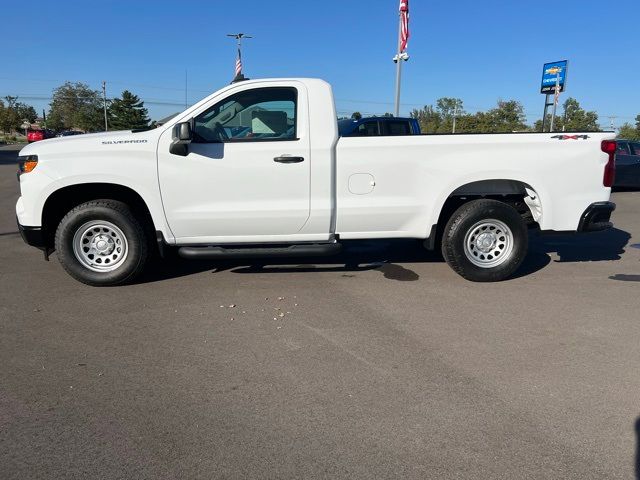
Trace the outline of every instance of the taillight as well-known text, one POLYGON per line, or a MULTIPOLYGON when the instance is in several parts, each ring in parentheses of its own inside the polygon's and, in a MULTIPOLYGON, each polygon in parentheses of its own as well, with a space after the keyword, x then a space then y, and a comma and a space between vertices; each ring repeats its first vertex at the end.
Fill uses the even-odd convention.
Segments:
POLYGON ((610 187, 613 185, 615 178, 615 155, 617 146, 615 140, 603 140, 601 143, 601 150, 608 154, 609 158, 604 170, 603 183, 604 187, 610 187))

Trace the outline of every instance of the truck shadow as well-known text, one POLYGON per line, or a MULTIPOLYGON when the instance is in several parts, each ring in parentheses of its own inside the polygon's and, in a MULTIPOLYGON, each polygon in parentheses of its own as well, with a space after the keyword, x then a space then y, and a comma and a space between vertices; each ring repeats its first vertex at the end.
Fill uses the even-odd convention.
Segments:
MULTIPOLYGON (((439 252, 426 251, 419 240, 396 239, 398 240, 385 240, 345 241, 343 251, 338 255, 328 257, 272 258, 241 260, 204 261, 184 260, 176 256, 161 262, 155 262, 140 279, 140 283, 154 282, 207 271, 214 273, 225 271, 240 274, 316 273, 325 272, 332 272, 340 274, 344 277, 353 277, 358 272, 373 270, 379 271, 386 279, 398 281, 416 281, 420 278, 418 274, 409 268, 407 264, 422 263, 440 263, 444 261, 439 252)), ((557 254, 557 262, 615 261, 620 259, 631 236, 628 232, 614 228, 606 231, 587 234, 541 236, 533 231, 530 236, 530 248, 527 257, 512 279, 523 277, 541 270, 552 261, 550 254, 557 254)))
POLYGON ((620 259, 631 236, 628 232, 617 228, 613 228, 605 231, 582 234, 576 234, 540 236, 534 234, 530 240, 530 248, 531 252, 540 250, 546 253, 556 253, 559 258, 557 262, 607 261, 620 259))

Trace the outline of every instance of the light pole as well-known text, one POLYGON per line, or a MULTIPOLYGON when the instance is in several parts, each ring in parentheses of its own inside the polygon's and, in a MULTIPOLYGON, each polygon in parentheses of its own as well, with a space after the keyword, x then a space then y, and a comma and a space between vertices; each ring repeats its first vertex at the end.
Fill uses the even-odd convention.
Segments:
POLYGON ((105 127, 105 131, 108 131, 107 112, 106 90, 106 81, 102 81, 103 99, 104 117, 105 127))

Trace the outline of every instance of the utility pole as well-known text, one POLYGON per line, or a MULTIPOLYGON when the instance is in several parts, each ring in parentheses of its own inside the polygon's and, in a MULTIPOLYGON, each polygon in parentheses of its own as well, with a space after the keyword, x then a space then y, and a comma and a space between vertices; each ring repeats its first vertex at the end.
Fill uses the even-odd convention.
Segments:
POLYGON ((106 81, 102 82, 103 99, 104 117, 105 127, 105 131, 108 131, 107 112, 106 90, 106 81))
POLYGON ((188 78, 188 73, 186 68, 185 70, 185 111, 188 107, 187 92, 187 88, 188 82, 187 84, 188 78))
POLYGON ((452 133, 454 133, 455 135, 456 127, 456 120, 458 108, 458 102, 456 99, 454 109, 453 120, 452 133))
POLYGON ((238 33, 236 34, 227 34, 227 37, 230 37, 236 39, 237 45, 237 56, 235 70, 235 75, 232 83, 237 81, 246 80, 242 72, 242 54, 241 56, 242 40, 245 39, 249 39, 254 37, 243 33, 238 33))

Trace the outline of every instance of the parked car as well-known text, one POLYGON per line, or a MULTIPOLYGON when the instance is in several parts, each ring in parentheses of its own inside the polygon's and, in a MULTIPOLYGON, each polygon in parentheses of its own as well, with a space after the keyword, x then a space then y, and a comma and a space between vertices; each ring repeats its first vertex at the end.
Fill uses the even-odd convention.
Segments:
POLYGON ((383 136, 406 135, 418 135, 421 133, 419 124, 417 120, 412 118, 394 117, 384 116, 382 117, 367 117, 359 119, 344 119, 338 121, 338 128, 339 136, 343 137, 354 136, 383 136))
POLYGON ((55 138, 55 131, 48 129, 27 129, 27 139, 28 143, 39 141, 44 139, 55 138))
POLYGON ((340 251, 341 241, 351 239, 420 238, 427 249, 441 248, 445 260, 458 274, 471 281, 498 281, 513 275, 527 254, 529 225, 542 231, 585 232, 611 228, 610 216, 615 207, 609 200, 615 169, 615 134, 606 132, 575 134, 539 133, 379 136, 365 138, 339 137, 332 89, 328 83, 315 79, 271 79, 236 82, 198 102, 159 128, 145 131, 118 131, 55 139, 23 147, 19 178, 21 194, 16 204, 17 224, 26 242, 50 253, 56 249, 60 263, 73 278, 93 286, 127 283, 140 274, 155 249, 161 256, 173 247, 183 258, 200 259, 331 255, 340 251))
POLYGON ((71 130, 67 130, 61 132, 56 135, 58 137, 62 137, 78 135, 85 133, 81 131, 71 130))
POLYGON ((640 141, 617 140, 616 161, 616 174, 614 187, 633 187, 640 188, 640 141))

